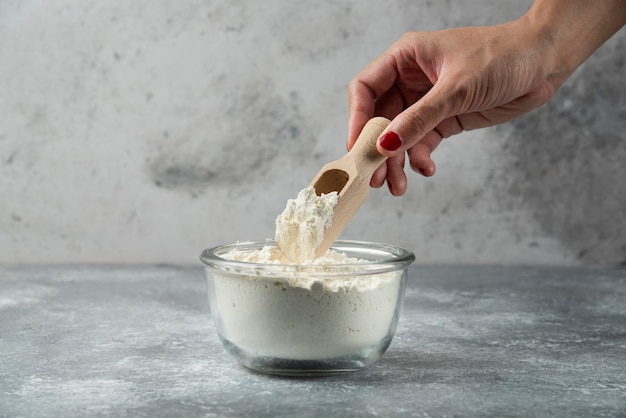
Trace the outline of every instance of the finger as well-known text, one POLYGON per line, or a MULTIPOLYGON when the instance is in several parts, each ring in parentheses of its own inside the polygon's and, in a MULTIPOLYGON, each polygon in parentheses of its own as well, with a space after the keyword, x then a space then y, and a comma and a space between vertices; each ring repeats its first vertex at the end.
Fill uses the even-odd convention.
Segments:
POLYGON ((434 161, 431 159, 431 155, 443 139, 436 131, 430 131, 423 139, 410 149, 407 152, 412 170, 421 174, 426 177, 430 177, 435 174, 436 168, 434 161))
MULTIPOLYGON (((459 118, 454 116, 443 120, 436 126, 434 130, 440 137, 439 142, 437 142, 437 146, 441 141, 441 140, 460 133, 464 131, 464 128, 459 118)), ((437 147, 435 146, 431 152, 437 147)))
MULTIPOLYGON (((392 88, 388 91, 379 99, 376 102, 374 116, 381 116, 391 120, 403 110, 405 106, 404 98, 396 86, 392 86, 392 88)), ((357 141, 348 140, 347 148, 349 152, 357 141)), ((384 176, 382 180, 384 181, 384 176)))
POLYGON ((390 90, 397 80, 398 74, 394 61, 388 52, 373 61, 351 80, 348 86, 348 104, 349 111, 348 134, 348 149, 350 149, 356 140, 359 134, 368 120, 375 116, 376 103, 386 92, 390 90))
POLYGON ((407 179, 404 170, 405 158, 405 154, 401 153, 387 160, 387 182, 389 190, 393 196, 402 196, 406 192, 407 186, 407 179))
POLYGON ((348 151, 352 148, 364 126, 375 114, 375 97, 373 91, 367 86, 359 81, 352 81, 349 86, 349 110, 348 133, 347 147, 348 151))
POLYGON ((407 151, 409 157, 410 165, 413 171, 418 172, 426 177, 430 177, 435 174, 436 168, 434 161, 431 159, 431 155, 442 141, 444 139, 456 134, 463 132, 463 127, 457 117, 452 117, 444 120, 436 126, 434 130, 430 132, 419 142, 407 151))
POLYGON ((384 162, 374 172, 370 181, 370 186, 371 186, 377 189, 383 187, 383 184, 385 184, 385 180, 387 177, 387 164, 388 163, 384 162))
POLYGON ((424 97, 409 107, 395 118, 389 125, 379 139, 377 143, 377 149, 381 154, 389 157, 402 153, 415 145, 426 135, 437 127, 442 121, 455 114, 456 106, 451 98, 453 94, 445 91, 444 83, 440 82, 435 85, 424 97))
POLYGON ((387 165, 385 161, 377 170, 376 169, 370 181, 370 186, 375 188, 379 188, 383 186, 385 182, 387 175, 387 165))

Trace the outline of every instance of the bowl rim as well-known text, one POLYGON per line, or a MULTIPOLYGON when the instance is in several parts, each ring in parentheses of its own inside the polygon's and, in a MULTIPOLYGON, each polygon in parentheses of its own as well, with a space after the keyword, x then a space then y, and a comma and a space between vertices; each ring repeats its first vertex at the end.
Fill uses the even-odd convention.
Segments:
MULTIPOLYGON (((260 249, 266 246, 275 246, 275 241, 271 239, 252 241, 238 241, 205 249, 200 255, 200 260, 206 269, 241 275, 264 277, 296 277, 300 276, 313 277, 350 277, 371 275, 385 273, 403 269, 407 267, 415 261, 415 256, 412 252, 391 244, 352 240, 336 240, 330 248, 336 251, 347 253, 355 253, 360 250, 363 254, 369 253, 371 255, 375 253, 381 255, 380 259, 367 261, 357 264, 343 264, 321 265, 306 264, 300 265, 265 263, 258 263, 225 259, 218 256, 236 248, 260 249), (360 267, 355 271, 355 266, 360 267)), ((348 255, 359 258, 356 254, 348 255)))

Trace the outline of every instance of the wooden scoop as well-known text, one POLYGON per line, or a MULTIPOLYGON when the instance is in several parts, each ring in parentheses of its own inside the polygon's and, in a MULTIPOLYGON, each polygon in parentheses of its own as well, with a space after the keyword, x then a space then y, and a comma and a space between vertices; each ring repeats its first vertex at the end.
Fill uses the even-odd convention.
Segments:
POLYGON ((316 257, 322 256, 337 238, 360 207, 368 198, 370 187, 369 183, 374 172, 387 158, 379 153, 376 148, 376 141, 391 121, 382 117, 377 117, 368 121, 359 136, 353 147, 348 154, 341 158, 325 165, 315 177, 311 184, 315 189, 317 195, 326 194, 334 191, 338 192, 338 202, 334 208, 331 228, 324 230, 324 238, 317 250, 316 257))

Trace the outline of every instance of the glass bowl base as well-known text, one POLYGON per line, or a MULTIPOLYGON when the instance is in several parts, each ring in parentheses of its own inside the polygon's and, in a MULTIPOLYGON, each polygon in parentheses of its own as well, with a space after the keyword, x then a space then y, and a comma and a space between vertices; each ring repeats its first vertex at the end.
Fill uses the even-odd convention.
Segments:
POLYGON ((383 354, 390 345, 392 337, 387 337, 374 346, 346 355, 338 357, 318 359, 293 359, 259 355, 249 353, 226 339, 222 338, 222 342, 227 352, 233 355, 242 366, 255 372, 273 375, 299 377, 317 377, 354 372, 372 364, 381 358, 383 354))

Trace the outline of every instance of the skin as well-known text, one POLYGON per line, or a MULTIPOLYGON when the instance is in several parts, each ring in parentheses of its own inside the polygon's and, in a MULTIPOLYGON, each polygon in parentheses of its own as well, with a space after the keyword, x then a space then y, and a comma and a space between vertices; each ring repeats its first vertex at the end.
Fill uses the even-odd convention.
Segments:
POLYGON ((396 151, 385 150, 378 141, 377 151, 390 158, 373 174, 371 187, 381 187, 386 181, 392 194, 399 197, 407 191, 407 179, 404 169, 407 155, 412 169, 427 177, 434 175, 436 166, 430 156, 443 139, 465 131, 497 125, 514 119, 548 102, 567 79, 594 51, 626 24, 626 0, 536 0, 526 14, 513 21, 494 26, 461 28, 429 32, 408 32, 355 76, 348 86, 349 105, 348 150, 352 147, 365 123, 374 116, 383 116, 392 120, 386 131, 394 131, 403 143, 396 151))

